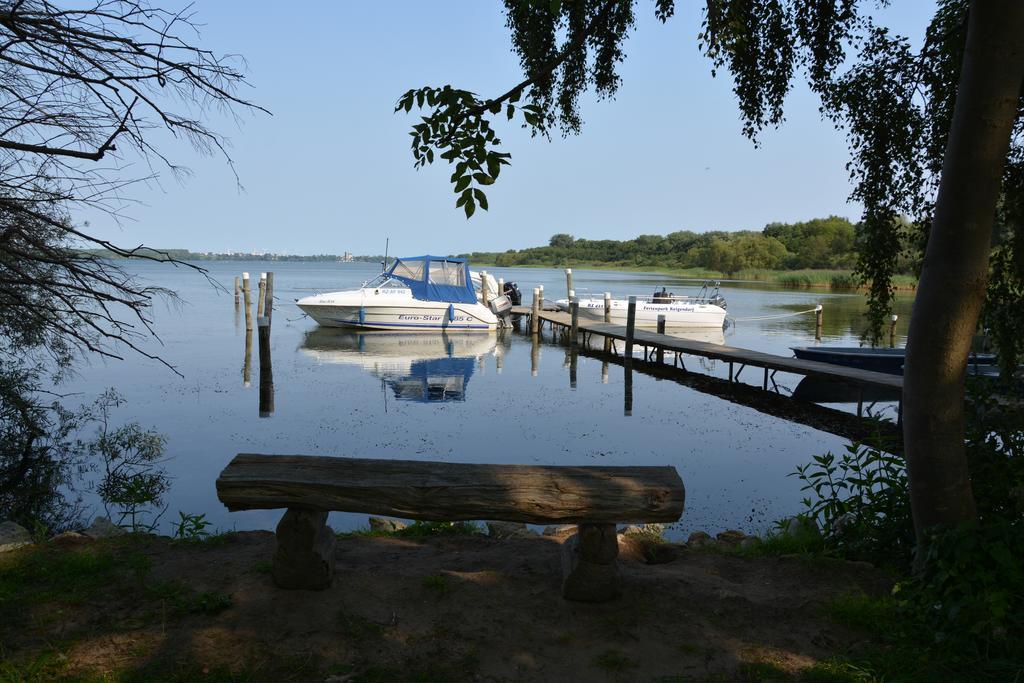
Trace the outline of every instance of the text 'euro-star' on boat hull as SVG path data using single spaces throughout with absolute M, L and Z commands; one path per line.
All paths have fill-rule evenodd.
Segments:
M 313 295 L 296 301 L 297 305 L 320 325 L 327 327 L 343 327 L 368 330 L 426 331 L 491 331 L 497 328 L 499 319 L 488 307 L 479 301 L 479 294 L 474 290 L 467 265 L 464 260 L 441 257 L 424 256 L 397 260 L 390 268 L 358 289 Z

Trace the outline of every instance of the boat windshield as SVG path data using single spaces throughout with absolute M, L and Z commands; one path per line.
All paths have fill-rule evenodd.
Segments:
M 378 275 L 370 280 L 366 281 L 363 286 L 364 288 L 385 289 L 403 289 L 408 290 L 409 286 L 404 282 L 398 278 L 392 277 L 390 273 L 386 272 Z

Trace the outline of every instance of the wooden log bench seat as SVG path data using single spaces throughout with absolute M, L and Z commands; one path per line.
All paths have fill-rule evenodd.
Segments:
M 323 589 L 332 584 L 335 536 L 326 523 L 329 511 L 355 512 L 429 521 L 489 520 L 538 524 L 577 524 L 577 533 L 562 545 L 563 596 L 570 600 L 603 601 L 619 596 L 622 587 L 616 559 L 618 554 L 617 523 L 672 523 L 683 513 L 685 493 L 682 481 L 673 466 L 559 466 L 499 465 L 313 456 L 238 454 L 216 480 L 217 495 L 230 511 L 287 508 L 276 530 L 278 546 L 273 559 L 273 580 L 281 588 Z

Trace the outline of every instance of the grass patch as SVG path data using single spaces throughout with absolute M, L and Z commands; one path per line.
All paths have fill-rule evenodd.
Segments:
M 343 609 L 338 613 L 338 623 L 343 634 L 352 639 L 358 641 L 373 639 L 382 637 L 386 630 L 385 626 L 381 624 L 359 615 L 349 613 Z
M 61 678 L 66 668 L 66 661 L 60 652 L 50 649 L 29 658 L 21 660 L 7 656 L 6 652 L 0 651 L 0 683 L 32 683 L 57 680 Z
M 146 597 L 152 600 L 158 601 L 171 608 L 173 614 L 178 616 L 188 614 L 214 615 L 232 606 L 233 601 L 230 595 L 212 591 L 194 592 L 182 582 L 173 580 L 152 583 L 145 588 Z
M 44 546 L 29 546 L 0 556 L 0 613 L 15 607 L 41 603 L 59 599 L 70 604 L 78 604 L 90 598 L 101 589 L 108 585 L 116 573 L 119 564 L 110 549 L 93 545 L 73 550 Z
M 445 575 L 437 574 L 424 577 L 421 582 L 424 589 L 435 594 L 438 597 L 442 597 L 450 592 L 452 588 L 448 579 Z
M 599 668 L 609 673 L 620 673 L 638 666 L 637 662 L 619 650 L 608 650 L 598 655 L 594 660 L 594 665 Z
M 822 609 L 823 616 L 836 623 L 842 624 L 854 629 L 866 632 L 884 632 L 893 630 L 898 620 L 897 606 L 894 600 L 888 596 L 883 598 L 875 598 L 862 593 L 848 593 L 826 604 Z

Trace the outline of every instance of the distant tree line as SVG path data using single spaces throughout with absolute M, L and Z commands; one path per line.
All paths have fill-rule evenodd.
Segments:
M 185 249 L 158 249 L 142 248 L 133 253 L 126 254 L 104 249 L 84 250 L 86 254 L 106 259 L 141 258 L 152 260 L 201 261 L 272 261 L 295 262 L 335 262 L 344 260 L 342 255 L 328 254 L 301 255 L 266 253 L 259 254 L 243 253 L 227 253 L 195 252 Z M 384 256 L 352 256 L 350 260 L 358 262 L 383 262 Z
M 630 240 L 596 240 L 578 239 L 569 234 L 561 233 L 552 236 L 547 246 L 500 252 L 476 252 L 466 255 L 471 261 L 494 264 L 505 267 L 526 265 L 547 266 L 590 264 L 708 269 L 731 275 L 746 269 L 794 270 L 803 269 L 852 269 L 857 263 L 858 228 L 846 218 L 831 216 L 795 223 L 770 223 L 762 230 L 692 232 L 678 231 L 663 235 L 642 235 Z M 910 272 L 914 265 L 907 259 L 901 259 L 903 272 Z

